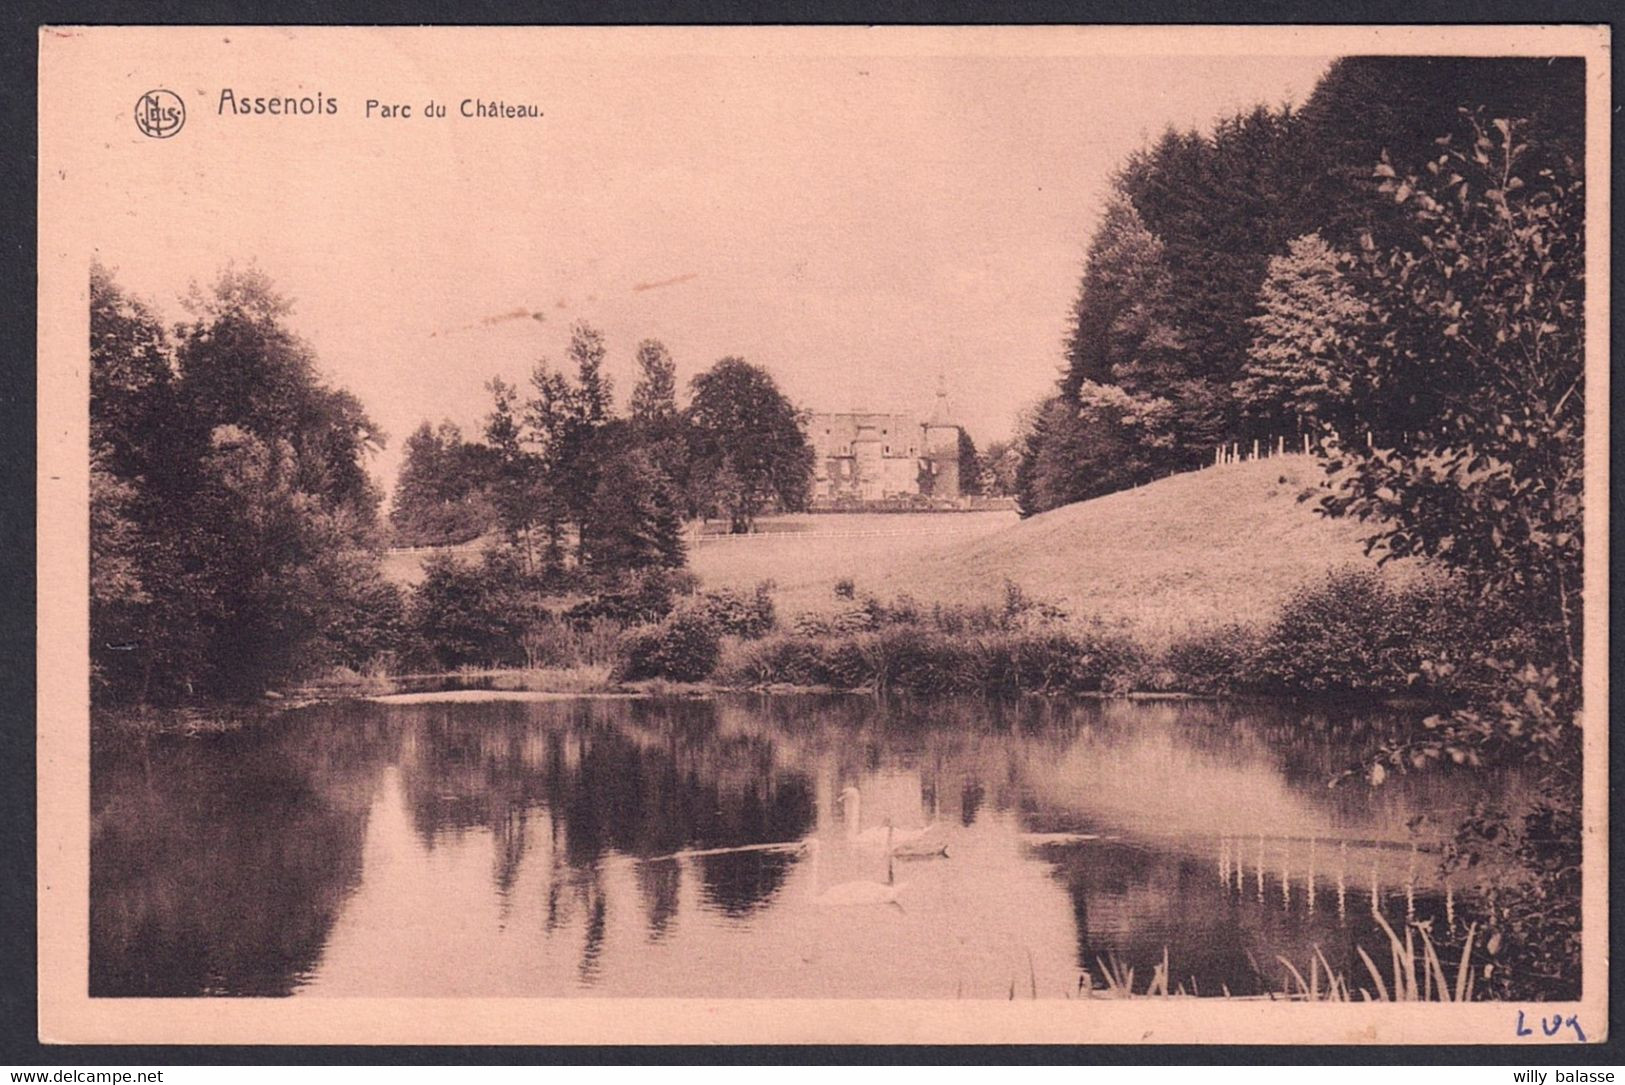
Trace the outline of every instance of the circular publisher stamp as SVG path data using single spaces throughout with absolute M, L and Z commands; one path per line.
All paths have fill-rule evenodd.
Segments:
M 134 114 L 137 127 L 145 136 L 162 139 L 171 137 L 180 131 L 184 124 L 186 113 L 184 103 L 177 94 L 166 89 L 155 89 L 143 94 L 136 104 Z

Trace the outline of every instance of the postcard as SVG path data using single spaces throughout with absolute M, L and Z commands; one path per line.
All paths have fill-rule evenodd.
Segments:
M 76 1043 L 1529 1043 L 1595 1043 L 1607 1035 L 1608 28 L 1580 26 L 442 27 L 46 26 L 39 36 L 39 697 L 40 1039 Z

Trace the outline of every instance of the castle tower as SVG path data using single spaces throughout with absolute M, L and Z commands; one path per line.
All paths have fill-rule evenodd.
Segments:
M 945 377 L 939 374 L 938 386 L 931 415 L 923 425 L 922 457 L 926 460 L 931 482 L 930 495 L 933 499 L 955 501 L 962 495 L 959 474 L 959 447 L 960 427 L 950 420 Z

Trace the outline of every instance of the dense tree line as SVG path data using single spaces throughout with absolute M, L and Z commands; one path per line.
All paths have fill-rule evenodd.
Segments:
M 432 430 L 426 421 L 409 440 L 391 514 L 398 542 L 413 546 L 465 541 L 499 529 L 527 570 L 558 583 L 568 570 L 590 574 L 684 565 L 681 525 L 684 519 L 720 516 L 736 531 L 747 531 L 764 508 L 795 511 L 806 507 L 813 457 L 803 431 L 804 419 L 765 370 L 736 357 L 726 357 L 691 381 L 689 404 L 680 407 L 674 362 L 663 343 L 645 339 L 636 350 L 638 376 L 625 417 L 615 413 L 612 384 L 602 371 L 606 353 L 602 335 L 580 322 L 571 329 L 568 371 L 541 360 L 531 371 L 528 394 L 498 378 L 487 384 L 493 402 L 480 441 L 467 441 L 449 421 Z
M 255 694 L 314 664 L 357 659 L 372 650 L 354 616 L 388 610 L 393 593 L 377 574 L 379 493 L 366 472 L 364 458 L 383 438 L 354 397 L 320 379 L 310 347 L 285 327 L 290 305 L 256 269 L 227 269 L 209 291 L 193 291 L 187 321 L 167 330 L 146 305 L 122 292 L 107 269 L 95 265 L 90 272 L 91 524 L 91 656 L 94 696 L 99 700 L 163 701 L 193 694 L 228 697 Z
M 1532 175 L 1578 169 L 1583 125 L 1583 66 L 1579 61 L 1494 58 L 1355 57 L 1335 61 L 1302 109 L 1258 109 L 1223 120 L 1209 134 L 1170 131 L 1123 164 L 1089 245 L 1056 390 L 1026 421 L 1016 490 L 1023 512 L 1030 514 L 1208 463 L 1220 442 L 1289 437 L 1313 430 L 1278 366 L 1278 330 L 1267 323 L 1292 305 L 1340 304 L 1342 298 L 1303 292 L 1330 253 L 1384 252 L 1412 243 L 1416 225 L 1401 202 L 1381 190 L 1384 154 L 1393 169 L 1420 171 L 1437 156 L 1437 138 L 1469 138 L 1461 110 L 1524 121 L 1523 166 Z

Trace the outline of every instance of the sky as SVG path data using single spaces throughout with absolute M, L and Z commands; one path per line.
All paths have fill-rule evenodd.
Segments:
M 386 484 L 395 477 L 402 441 L 420 421 L 449 418 L 474 435 L 490 402 L 483 385 L 493 374 L 520 383 L 539 358 L 562 362 L 572 320 L 602 328 L 620 401 L 631 391 L 637 342 L 657 337 L 674 353 L 681 383 L 728 354 L 765 366 L 797 405 L 816 410 L 892 410 L 927 415 L 940 379 L 953 414 L 981 446 L 1012 434 L 1018 413 L 1052 388 L 1087 243 L 1122 160 L 1168 127 L 1207 129 L 1218 117 L 1259 104 L 1303 103 L 1330 57 L 911 55 L 670 55 L 530 48 L 528 38 L 454 39 L 333 56 L 329 40 L 202 31 L 208 43 L 106 74 L 104 122 L 112 134 L 95 166 L 122 197 L 96 207 L 95 250 L 123 286 L 175 320 L 190 281 L 208 281 L 229 261 L 257 263 L 296 304 L 290 324 L 313 345 L 328 380 L 354 391 L 392 440 L 372 468 Z M 222 87 L 240 96 L 320 93 L 341 103 L 333 117 L 240 117 L 217 112 Z M 173 138 L 154 142 L 135 133 L 127 110 L 147 84 L 172 87 L 187 101 L 187 126 Z M 458 103 L 467 96 L 539 105 L 540 120 L 424 119 L 422 102 Z M 412 104 L 413 118 L 366 118 L 366 98 Z

